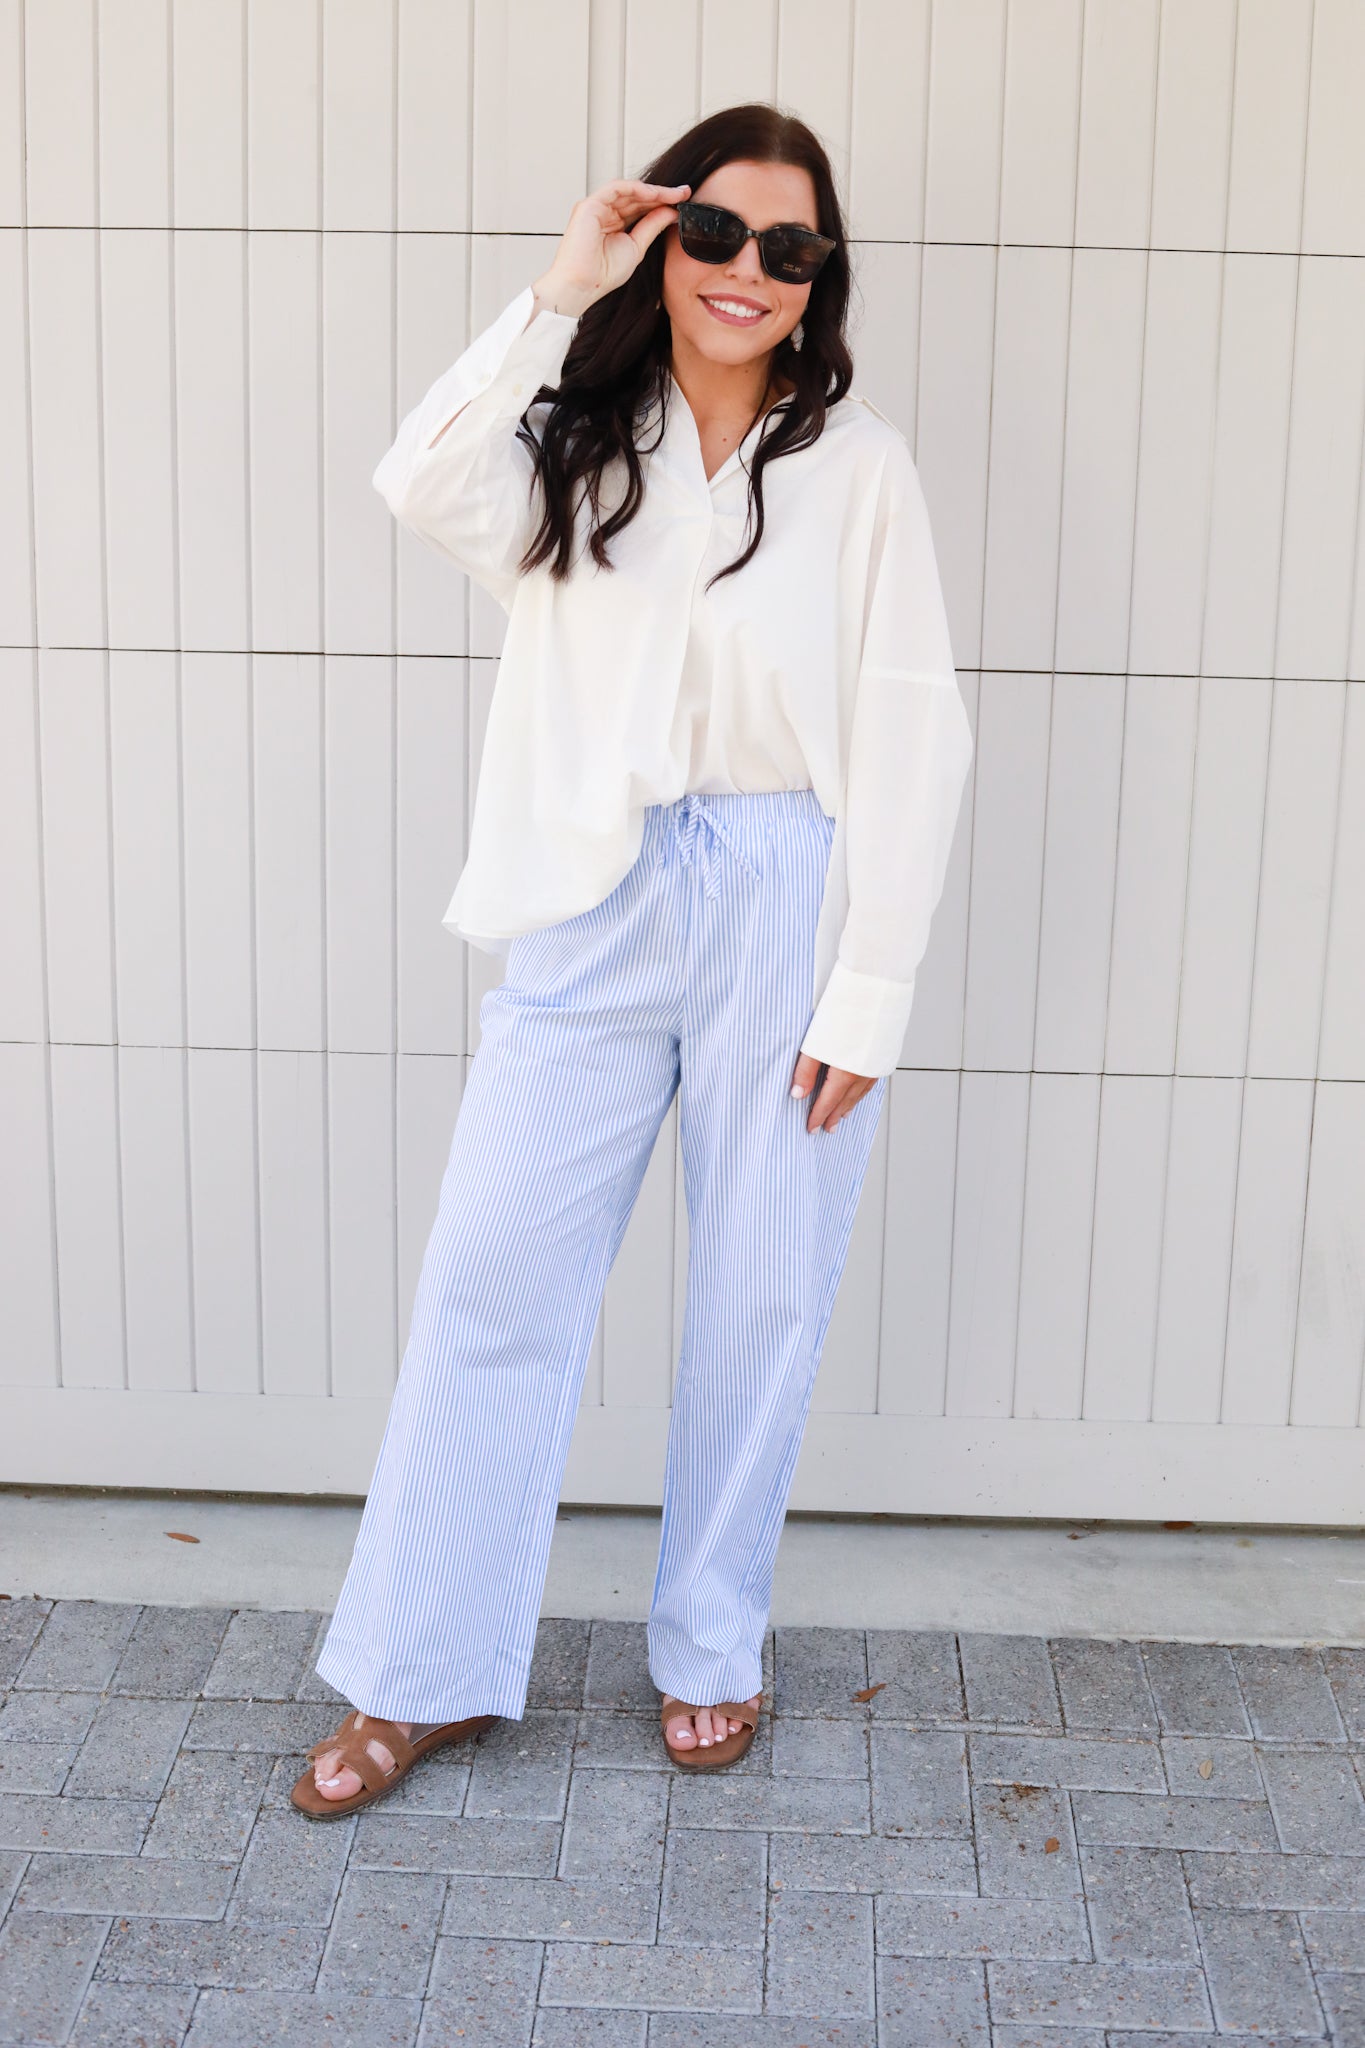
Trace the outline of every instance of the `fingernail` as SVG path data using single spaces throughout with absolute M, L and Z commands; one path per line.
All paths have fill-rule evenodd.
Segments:
M 790 1092 L 792 1097 L 798 1099 L 803 1099 L 807 1091 L 803 1085 L 798 1083 L 793 1083 Z

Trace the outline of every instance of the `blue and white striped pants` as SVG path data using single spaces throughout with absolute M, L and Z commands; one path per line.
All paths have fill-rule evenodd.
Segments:
M 815 1376 L 886 1087 L 882 1077 L 830 1133 L 806 1131 L 810 1100 L 790 1096 L 791 1074 L 810 1015 L 814 934 L 834 826 L 810 789 L 688 796 L 647 808 L 638 859 L 598 906 L 513 940 L 502 985 L 488 992 L 417 1290 L 408 1342 L 353 1554 L 316 1670 L 362 1712 L 432 1723 L 482 1713 L 521 1717 L 563 1471 L 601 1300 L 661 1123 L 677 1089 L 689 1230 L 686 1306 L 666 1451 L 661 1542 L 647 1631 L 649 1671 L 659 1689 L 700 1705 L 757 1693 L 774 1563 Z

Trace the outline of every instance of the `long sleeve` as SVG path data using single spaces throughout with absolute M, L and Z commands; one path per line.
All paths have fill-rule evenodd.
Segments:
M 863 640 L 843 795 L 848 905 L 836 956 L 800 1050 L 843 1070 L 876 1077 L 895 1071 L 913 1002 L 916 971 L 927 946 L 932 915 L 941 895 L 973 746 L 970 723 L 958 688 L 925 499 L 909 447 L 898 437 L 889 454 L 877 508 Z
M 517 423 L 541 384 L 557 382 L 578 318 L 542 309 L 531 321 L 535 291 L 528 284 L 433 384 L 419 404 L 404 417 L 393 444 L 376 467 L 372 482 L 399 521 L 477 580 L 507 609 L 516 583 L 516 566 L 534 530 L 531 505 L 532 457 L 517 437 Z

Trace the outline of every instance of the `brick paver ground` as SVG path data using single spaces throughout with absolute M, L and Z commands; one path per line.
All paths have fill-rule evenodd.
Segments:
M 252 2048 L 277 2041 L 373 2048 L 1232 2048 L 1311 2042 L 1365 2048 L 1365 1652 L 785 1628 L 769 1638 L 763 1726 L 742 1766 L 706 1777 L 669 1767 L 639 1624 L 543 1622 L 525 1718 L 428 1761 L 372 1812 L 315 1826 L 286 1804 L 306 1748 L 340 1718 L 336 1695 L 312 1673 L 323 1616 L 14 1599 L 0 1608 L 0 2041 L 150 2048 Z

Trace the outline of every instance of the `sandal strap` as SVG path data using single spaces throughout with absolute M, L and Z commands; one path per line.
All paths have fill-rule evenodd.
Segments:
M 414 1746 L 394 1721 L 353 1710 L 345 1719 L 332 1737 L 322 1739 L 305 1753 L 311 1762 L 326 1752 L 337 1753 L 342 1767 L 353 1770 L 368 1791 L 377 1791 L 405 1772 L 415 1759 Z M 372 1739 L 382 1743 L 394 1758 L 394 1768 L 388 1771 L 366 1746 Z
M 721 1702 L 709 1707 L 709 1711 L 739 1720 L 745 1727 L 757 1730 L 759 1710 L 745 1702 Z M 699 1706 L 694 1705 L 665 1694 L 661 1699 L 661 1725 L 666 1729 L 668 1722 L 681 1714 L 694 1715 L 701 1710 Z

